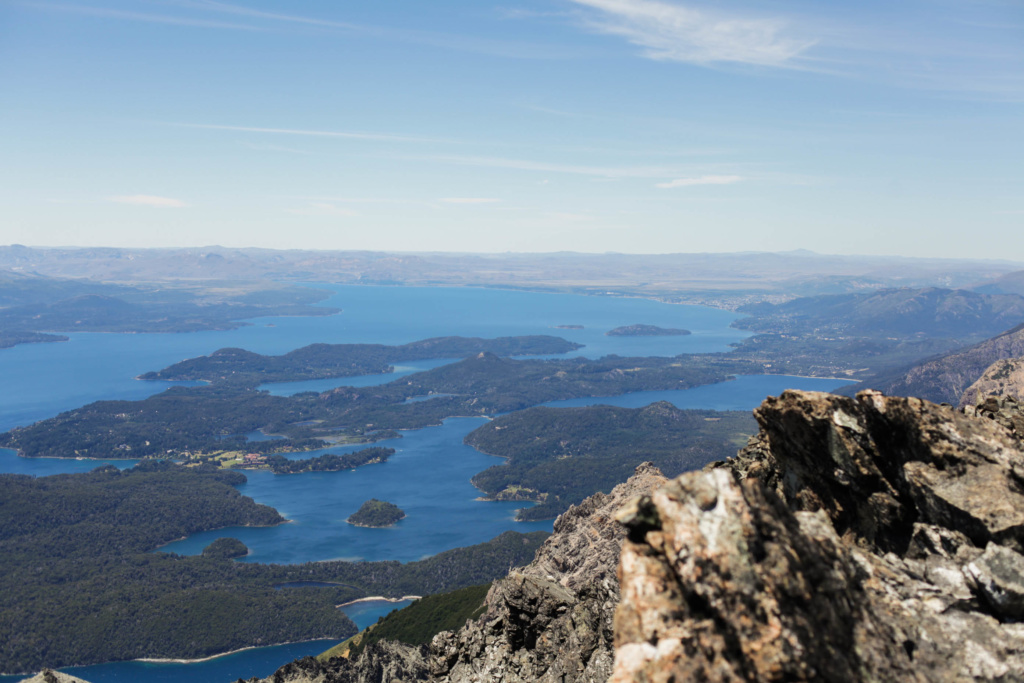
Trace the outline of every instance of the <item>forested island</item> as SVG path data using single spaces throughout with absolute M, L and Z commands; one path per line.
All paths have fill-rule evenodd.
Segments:
M 510 565 L 527 563 L 547 534 L 506 532 L 488 543 L 447 551 L 418 562 L 320 562 L 291 565 L 264 565 L 232 561 L 246 547 L 234 539 L 218 539 L 200 555 L 187 557 L 152 551 L 171 541 L 201 531 L 230 526 L 279 524 L 285 520 L 275 511 L 240 495 L 234 486 L 245 481 L 244 474 L 207 467 L 187 468 L 164 462 L 147 462 L 123 471 L 107 466 L 89 473 L 38 477 L 0 474 L 0 671 L 8 672 L 147 657 L 198 658 L 243 647 L 321 638 L 345 638 L 355 633 L 355 626 L 335 605 L 365 596 L 425 595 L 483 583 L 504 574 Z M 331 587 L 278 590 L 273 586 L 293 582 L 324 582 Z
M 325 439 L 364 442 L 396 437 L 395 430 L 427 427 L 454 416 L 485 416 L 522 409 L 549 401 L 582 397 L 617 395 L 636 391 L 682 389 L 725 381 L 733 374 L 760 372 L 760 365 L 732 359 L 727 353 L 667 358 L 626 358 L 610 356 L 596 360 L 581 358 L 544 360 L 500 358 L 488 352 L 376 387 L 342 387 L 323 394 L 308 392 L 284 398 L 226 381 L 199 387 L 175 387 L 142 401 L 100 401 L 0 435 L 0 446 L 18 449 L 23 456 L 129 458 L 180 457 L 248 450 L 265 453 L 326 447 Z M 260 429 L 288 437 L 282 440 L 251 443 L 237 435 Z M 447 394 L 428 401 L 406 403 L 407 399 L 432 394 Z
M 618 327 L 606 332 L 606 336 L 683 336 L 692 334 L 690 330 L 679 328 L 665 328 L 647 324 L 635 324 L 633 325 Z
M 356 526 L 377 528 L 390 527 L 407 516 L 396 504 L 371 498 L 362 504 L 360 508 L 347 519 L 348 523 Z
M 606 492 L 626 479 L 640 463 L 652 460 L 668 477 L 699 468 L 710 462 L 731 457 L 758 427 L 749 412 L 724 412 L 701 410 L 681 410 L 666 402 L 659 402 L 643 408 L 633 409 L 604 406 L 573 408 L 536 407 L 500 416 L 466 436 L 465 442 L 483 452 L 508 458 L 506 463 L 491 467 L 473 477 L 472 482 L 492 499 L 534 501 L 538 505 L 521 509 L 516 518 L 524 521 L 553 518 L 597 491 Z
M 291 474 L 307 472 L 330 472 L 356 468 L 364 465 L 384 463 L 396 452 L 394 448 L 372 447 L 342 455 L 329 453 L 314 458 L 291 460 L 281 455 L 273 455 L 265 458 L 266 465 L 276 474 Z
M 145 373 L 139 377 L 144 380 L 175 380 L 230 381 L 254 385 L 272 382 L 284 382 L 385 373 L 392 372 L 394 363 L 441 358 L 460 358 L 485 352 L 501 356 L 547 355 L 560 354 L 579 349 L 582 345 L 551 336 L 535 335 L 486 339 L 451 336 L 427 339 L 397 346 L 377 344 L 313 344 L 279 356 L 267 356 L 235 348 L 220 349 L 209 355 L 183 361 L 158 371 Z

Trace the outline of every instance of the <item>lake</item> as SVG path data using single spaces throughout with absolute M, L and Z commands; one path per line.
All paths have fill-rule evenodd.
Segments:
M 238 330 L 176 334 L 72 334 L 69 342 L 25 345 L 0 351 L 0 430 L 24 425 L 95 400 L 145 398 L 173 383 L 135 381 L 136 375 L 231 345 L 262 353 L 280 354 L 311 343 L 405 343 L 429 337 L 454 335 L 488 337 L 549 333 L 586 345 L 569 356 L 669 356 L 685 353 L 723 351 L 749 334 L 729 327 L 737 314 L 703 307 L 670 305 L 647 300 L 463 288 L 421 288 L 314 285 L 333 292 L 323 304 L 343 309 L 340 315 L 302 318 L 264 318 Z M 185 554 L 197 553 L 214 538 L 231 535 L 245 542 L 253 553 L 241 561 L 289 563 L 331 559 L 397 559 L 408 562 L 454 547 L 486 541 L 506 530 L 551 529 L 551 522 L 517 523 L 512 518 L 519 504 L 476 501 L 479 492 L 469 484 L 470 476 L 501 461 L 462 444 L 465 435 L 485 421 L 481 418 L 452 418 L 440 426 L 403 432 L 403 438 L 379 443 L 397 450 L 388 462 L 340 472 L 277 475 L 264 471 L 248 471 L 240 492 L 276 508 L 292 522 L 277 527 L 225 529 L 198 534 L 162 549 Z M 191 664 L 123 662 L 65 669 L 94 683 L 113 681 L 228 683 L 240 677 L 265 676 L 290 659 L 327 650 L 334 640 L 253 649 Z M 681 407 L 750 410 L 768 394 L 791 388 L 829 390 L 845 382 L 780 376 L 746 376 L 727 383 L 674 392 L 644 392 L 620 397 L 557 402 L 557 406 L 602 403 L 635 407 L 666 399 Z M 276 394 L 326 390 L 340 385 L 369 386 L 452 361 L 437 359 L 402 364 L 394 374 L 267 385 Z M 88 471 L 105 461 L 21 459 L 12 451 L 0 449 L 0 471 L 36 475 Z M 390 529 L 367 529 L 349 525 L 344 520 L 371 496 L 402 506 L 408 516 Z M 690 329 L 693 335 L 674 337 L 608 337 L 603 333 L 616 327 L 640 323 Z M 357 623 L 371 623 L 395 605 L 377 602 L 345 607 Z M 349 446 L 324 449 L 339 454 L 366 446 Z M 566 324 L 583 325 L 583 329 L 555 329 Z M 118 467 L 130 466 L 131 461 L 110 461 Z M 4 683 L 22 678 L 0 676 Z

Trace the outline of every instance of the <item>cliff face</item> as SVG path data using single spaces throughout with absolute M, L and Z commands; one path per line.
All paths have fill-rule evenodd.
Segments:
M 959 404 L 962 407 L 975 405 L 979 398 L 995 395 L 1000 396 L 1010 396 L 1017 400 L 1024 400 L 1024 357 L 998 360 L 986 369 L 979 379 L 974 382 L 961 396 Z
M 370 683 L 422 681 L 465 683 L 481 681 L 574 683 L 595 683 L 609 679 L 613 661 L 613 615 L 620 596 L 616 571 L 626 530 L 614 522 L 614 515 L 629 499 L 648 494 L 667 480 L 650 464 L 640 466 L 634 475 L 607 495 L 598 493 L 557 518 L 553 534 L 538 551 L 532 563 L 494 584 L 488 594 L 484 614 L 458 631 L 438 634 L 429 647 L 417 648 L 383 641 L 370 646 L 354 660 L 334 659 L 323 663 L 309 657 L 285 666 L 263 682 L 252 679 L 249 683 Z
M 622 551 L 620 574 L 622 599 L 615 618 L 616 662 L 612 680 L 797 681 L 1008 681 L 1024 679 L 1024 509 L 1024 455 L 1019 435 L 1012 430 L 1016 405 L 1004 405 L 987 420 L 926 402 L 865 392 L 852 399 L 817 393 L 787 392 L 754 411 L 762 429 L 736 459 L 716 469 L 685 474 L 627 508 L 621 515 L 631 534 Z
M 614 488 L 610 495 L 596 494 L 557 518 L 553 534 L 538 551 L 533 563 L 494 584 L 487 598 L 487 610 L 481 618 L 455 633 L 441 633 L 431 645 L 433 680 L 452 683 L 499 680 L 509 683 L 543 681 L 562 683 L 606 681 L 612 669 L 612 619 L 620 596 L 616 569 L 625 532 L 612 518 L 622 505 L 635 496 L 648 493 L 667 481 L 655 467 L 642 464 L 627 482 Z

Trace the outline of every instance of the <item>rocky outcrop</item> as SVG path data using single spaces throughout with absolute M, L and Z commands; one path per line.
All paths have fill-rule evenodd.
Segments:
M 620 562 L 621 600 L 615 619 L 616 659 L 612 681 L 964 681 L 1024 680 L 1024 487 L 1024 457 L 1020 436 L 994 416 L 970 415 L 924 401 L 863 392 L 853 399 L 818 393 L 787 392 L 754 411 L 762 430 L 734 460 L 707 471 L 684 474 L 619 513 L 630 532 Z
M 880 378 L 871 382 L 871 386 L 891 395 L 914 396 L 937 402 L 957 403 L 966 390 L 984 374 L 987 368 L 999 360 L 1024 356 L 1024 325 L 1020 325 L 993 338 L 962 350 L 927 360 L 896 376 Z
M 427 681 L 453 683 L 500 681 L 507 683 L 598 683 L 610 677 L 613 659 L 613 616 L 620 596 L 616 573 L 625 529 L 614 522 L 614 515 L 627 501 L 650 492 L 667 481 L 658 470 L 647 462 L 626 482 L 614 488 L 610 494 L 598 493 L 558 517 L 553 532 L 528 566 L 512 571 L 505 579 L 495 582 L 487 596 L 485 613 L 456 632 L 443 632 L 426 648 L 416 648 L 384 641 L 367 649 L 353 660 L 333 659 L 323 663 L 309 657 L 287 665 L 262 682 L 252 679 L 250 683 L 376 683 L 404 681 Z
M 43 669 L 40 673 L 32 677 L 24 679 L 19 683 L 87 683 L 81 679 L 70 675 L 49 669 Z
M 973 406 L 982 398 L 992 396 L 1009 396 L 1019 400 L 1024 400 L 1024 357 L 1010 358 L 997 361 L 988 367 L 981 376 L 962 395 L 959 402 L 960 407 Z
M 549 681 L 555 683 L 606 681 L 612 669 L 612 619 L 620 596 L 616 570 L 625 533 L 612 519 L 623 503 L 638 495 L 647 494 L 667 480 L 650 463 L 639 466 L 634 476 L 607 495 L 597 493 L 557 518 L 553 534 L 538 551 L 533 563 L 494 584 L 487 598 L 487 608 L 483 616 L 456 633 L 441 633 L 431 644 L 433 680 L 449 682 L 501 680 L 508 683 Z
M 250 679 L 249 683 L 367 683 L 408 683 L 427 680 L 428 672 L 424 648 L 388 641 L 381 641 L 368 645 L 357 658 L 350 659 L 339 657 L 323 662 L 313 657 L 306 657 L 287 664 L 265 679 Z

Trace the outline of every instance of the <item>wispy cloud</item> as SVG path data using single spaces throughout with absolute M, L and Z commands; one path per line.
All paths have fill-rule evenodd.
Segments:
M 439 139 L 397 135 L 359 132 L 274 128 L 226 125 L 179 123 L 167 123 L 166 125 L 191 128 L 282 135 L 325 137 L 379 141 L 433 143 L 454 141 Z
M 107 18 L 191 27 L 255 31 L 260 31 L 265 29 L 252 25 L 176 16 L 119 10 L 107 8 L 58 3 L 35 2 L 28 5 L 35 9 L 42 10 L 49 10 L 102 18 Z
M 671 188 L 686 187 L 704 185 L 724 185 L 736 183 L 745 179 L 741 176 L 735 175 L 705 175 L 705 176 L 686 178 L 681 178 L 661 183 L 657 183 L 655 187 L 668 189 Z
M 569 0 L 593 11 L 585 20 L 587 25 L 600 32 L 621 36 L 644 49 L 643 54 L 650 59 L 704 64 L 726 62 L 771 66 L 788 66 L 793 59 L 815 44 L 816 40 L 790 36 L 788 23 L 780 19 L 752 18 L 728 16 L 655 0 Z
M 443 203 L 452 204 L 484 204 L 500 202 L 502 200 L 495 198 L 443 198 L 438 200 Z
M 188 206 L 185 202 L 177 199 L 151 195 L 129 195 L 125 196 L 113 196 L 108 198 L 108 201 L 117 203 L 151 207 L 158 208 L 180 208 Z

